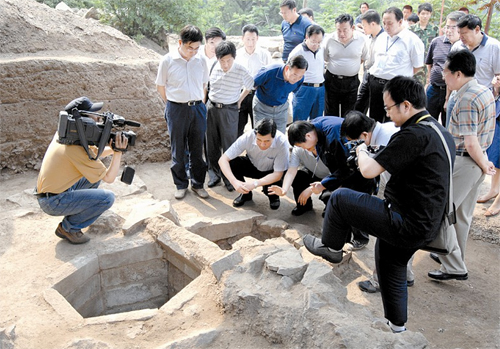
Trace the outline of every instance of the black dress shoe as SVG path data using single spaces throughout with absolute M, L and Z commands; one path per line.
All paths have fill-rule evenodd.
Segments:
M 227 184 L 225 185 L 227 190 L 230 192 L 233 192 L 235 190 L 233 185 L 229 183 L 230 184 Z
M 210 188 L 217 186 L 221 181 L 221 178 L 217 178 L 217 179 L 209 181 L 208 185 L 206 185 Z
M 432 260 L 439 264 L 442 264 L 440 260 L 438 255 L 434 253 L 430 253 L 429 255 Z
M 334 251 L 322 244 L 321 240 L 307 233 L 303 238 L 304 245 L 309 252 L 315 255 L 320 256 L 326 260 L 332 263 L 341 263 L 343 256 L 343 251 Z
M 376 287 L 368 280 L 364 281 L 358 282 L 358 286 L 362 292 L 373 293 L 380 292 L 380 288 Z
M 280 201 L 279 197 L 275 197 L 277 198 L 270 198 L 269 202 L 270 204 L 270 208 L 273 210 L 277 210 L 280 206 Z
M 245 202 L 250 201 L 252 200 L 253 196 L 252 192 L 250 192 L 246 194 L 241 194 L 236 198 L 234 199 L 233 204 L 234 207 L 238 207 L 243 206 Z
M 467 273 L 463 274 L 451 274 L 445 273 L 439 270 L 436 270 L 428 272 L 428 276 L 433 279 L 443 281 L 455 279 L 456 280 L 466 280 L 468 279 L 468 275 Z
M 312 210 L 313 209 L 312 205 L 303 206 L 301 205 L 297 205 L 291 212 L 292 215 L 295 216 L 300 216 L 305 213 Z

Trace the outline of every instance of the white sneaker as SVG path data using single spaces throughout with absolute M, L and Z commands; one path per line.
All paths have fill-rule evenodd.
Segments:
M 177 199 L 183 199 L 185 197 L 187 190 L 188 189 L 177 189 L 175 192 L 174 197 Z

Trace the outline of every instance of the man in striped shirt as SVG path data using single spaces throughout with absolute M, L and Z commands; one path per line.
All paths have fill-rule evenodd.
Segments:
M 222 175 L 218 162 L 220 156 L 231 146 L 238 136 L 238 125 L 239 115 L 238 111 L 242 101 L 248 94 L 251 90 L 254 84 L 253 78 L 249 73 L 246 68 L 239 64 L 234 62 L 236 55 L 236 47 L 232 42 L 222 41 L 216 48 L 216 56 L 218 61 L 215 65 L 210 75 L 209 90 L 207 106 L 207 149 L 209 164 L 209 173 L 211 177 L 207 187 L 215 187 L 223 178 L 227 189 L 231 191 L 235 190 L 228 180 Z

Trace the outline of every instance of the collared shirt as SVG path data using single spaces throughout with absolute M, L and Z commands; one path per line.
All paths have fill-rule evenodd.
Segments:
M 380 36 L 380 34 L 384 32 L 384 30 L 381 26 L 381 29 L 377 35 L 373 36 L 374 35 L 369 35 L 368 39 L 369 41 L 369 52 L 368 59 L 365 61 L 364 66 L 364 70 L 367 71 L 373 66 L 374 62 L 374 49 L 375 43 L 378 39 Z
M 447 56 L 451 50 L 452 44 L 447 37 L 444 35 L 436 38 L 431 42 L 425 63 L 432 66 L 430 74 L 430 83 L 438 86 L 442 87 L 446 86 L 444 79 L 443 81 L 442 73 Z
M 208 81 L 209 76 L 206 61 L 201 55 L 197 54 L 188 61 L 183 58 L 177 49 L 165 55 L 160 62 L 156 81 L 156 85 L 165 86 L 167 99 L 172 102 L 185 103 L 192 100 L 202 100 L 204 97 L 203 87 Z
M 401 32 L 391 38 L 386 32 L 383 32 L 377 40 L 374 47 L 374 63 L 368 72 L 372 75 L 378 78 L 389 80 L 396 76 L 401 75 L 411 77 L 413 76 L 413 68 L 421 68 L 424 64 L 424 44 L 416 35 L 407 29 L 403 29 Z
M 217 103 L 230 104 L 237 102 L 240 96 L 240 92 L 243 86 L 248 90 L 252 89 L 254 83 L 253 78 L 249 73 L 245 67 L 235 62 L 233 64 L 229 71 L 225 73 L 221 68 L 219 62 L 217 62 L 210 76 L 210 84 L 209 99 L 212 101 Z
M 258 170 L 263 172 L 272 170 L 276 172 L 281 172 L 288 169 L 289 155 L 289 144 L 285 135 L 281 132 L 277 131 L 272 143 L 270 147 L 265 150 L 261 150 L 258 146 L 256 142 L 257 137 L 253 129 L 245 133 L 236 140 L 224 154 L 231 160 L 239 156 L 245 152 L 251 162 Z
M 215 53 L 214 56 L 211 58 L 208 57 L 205 52 L 205 46 L 207 45 L 202 45 L 199 47 L 198 54 L 205 58 L 205 59 L 209 73 L 210 71 L 216 62 L 217 60 Z
M 480 85 L 481 84 L 489 88 L 493 87 L 491 82 L 495 75 L 500 74 L 500 42 L 494 38 L 490 37 L 483 33 L 483 38 L 479 46 L 472 50 L 472 52 L 476 59 L 476 72 L 475 77 Z M 453 45 L 452 50 L 453 51 L 460 49 L 469 49 L 460 40 Z
M 425 29 L 422 29 L 418 23 L 413 25 L 408 29 L 413 32 L 421 39 L 424 44 L 425 55 L 427 55 L 428 50 L 431 43 L 433 39 L 437 37 L 439 34 L 439 30 L 438 26 L 430 24 L 430 23 L 427 25 Z
M 285 65 L 277 63 L 278 64 L 272 64 L 262 68 L 254 77 L 254 83 L 256 90 L 256 96 L 261 102 L 269 106 L 275 106 L 282 105 L 287 102 L 289 93 L 297 91 L 303 82 L 304 78 L 294 84 L 291 84 L 284 80 L 283 70 Z
M 287 61 L 290 52 L 305 39 L 306 29 L 312 24 L 311 21 L 303 16 L 299 15 L 296 21 L 291 24 L 283 20 L 281 26 L 281 31 L 283 35 L 284 42 L 282 60 Z
M 256 47 L 253 53 L 249 54 L 246 52 L 245 47 L 242 47 L 237 50 L 235 62 L 236 62 L 247 68 L 250 74 L 253 76 L 263 67 L 271 63 L 272 59 L 269 51 L 260 47 Z
M 327 70 L 334 75 L 353 76 L 357 75 L 359 73 L 361 62 L 366 60 L 369 56 L 369 46 L 366 37 L 362 34 L 355 31 L 353 33 L 353 38 L 349 43 L 344 44 L 339 41 L 337 33 L 334 33 L 328 40 L 325 45 L 324 58 L 327 64 Z
M 451 112 L 448 128 L 454 139 L 456 146 L 456 151 L 461 152 L 466 151 L 464 140 L 464 136 L 473 135 L 477 137 L 482 150 L 484 151 L 491 145 L 495 129 L 495 102 L 492 92 L 485 86 L 478 84 L 477 79 L 472 79 L 459 89 L 455 97 L 456 102 Z
M 313 174 L 314 177 L 323 178 L 330 175 L 330 171 L 324 163 L 319 156 L 315 156 L 312 152 L 296 146 L 294 146 L 291 154 L 290 159 L 289 168 L 298 168 L 299 166 L 303 166 Z
M 307 46 L 304 41 L 304 43 L 295 47 L 290 54 L 289 58 L 299 55 L 301 55 L 306 59 L 308 63 L 308 67 L 306 72 L 304 76 L 304 82 L 309 83 L 324 83 L 324 77 L 323 73 L 324 67 L 324 48 L 320 47 L 316 52 L 312 52 Z
M 443 219 L 448 198 L 450 173 L 448 157 L 442 143 L 440 136 L 429 126 L 417 122 L 420 118 L 429 113 L 425 110 L 413 116 L 402 125 L 399 131 L 392 136 L 387 146 L 375 156 L 375 160 L 386 170 L 390 173 L 391 177 L 385 189 L 385 195 L 387 202 L 391 204 L 391 209 L 401 214 L 404 222 L 398 236 L 402 241 L 405 248 L 417 248 L 426 244 L 434 239 Z M 452 136 L 433 117 L 427 117 L 426 121 L 432 122 L 441 130 L 448 146 L 453 164 L 455 159 L 455 150 Z

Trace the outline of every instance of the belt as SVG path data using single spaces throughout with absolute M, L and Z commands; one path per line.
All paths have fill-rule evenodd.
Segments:
M 338 79 L 353 79 L 357 77 L 358 75 L 351 76 L 347 76 L 341 75 L 333 74 L 327 70 L 328 73 L 332 76 Z
M 201 104 L 203 102 L 200 100 L 193 100 L 183 103 L 171 101 L 170 102 L 175 104 L 182 105 L 194 106 L 195 105 Z
M 381 84 L 386 84 L 389 80 L 376 77 L 372 75 L 369 75 L 373 77 L 373 79 Z
M 35 191 L 34 195 L 38 198 L 49 198 L 53 196 L 60 195 L 57 193 L 36 193 Z
M 237 105 L 237 102 L 229 104 L 227 104 L 219 103 L 211 101 L 211 104 L 218 109 L 222 109 L 224 107 L 228 107 Z
M 457 156 L 470 157 L 470 154 L 466 151 L 457 151 L 456 154 Z
M 304 83 L 301 85 L 312 87 L 320 87 L 324 85 L 324 83 Z

